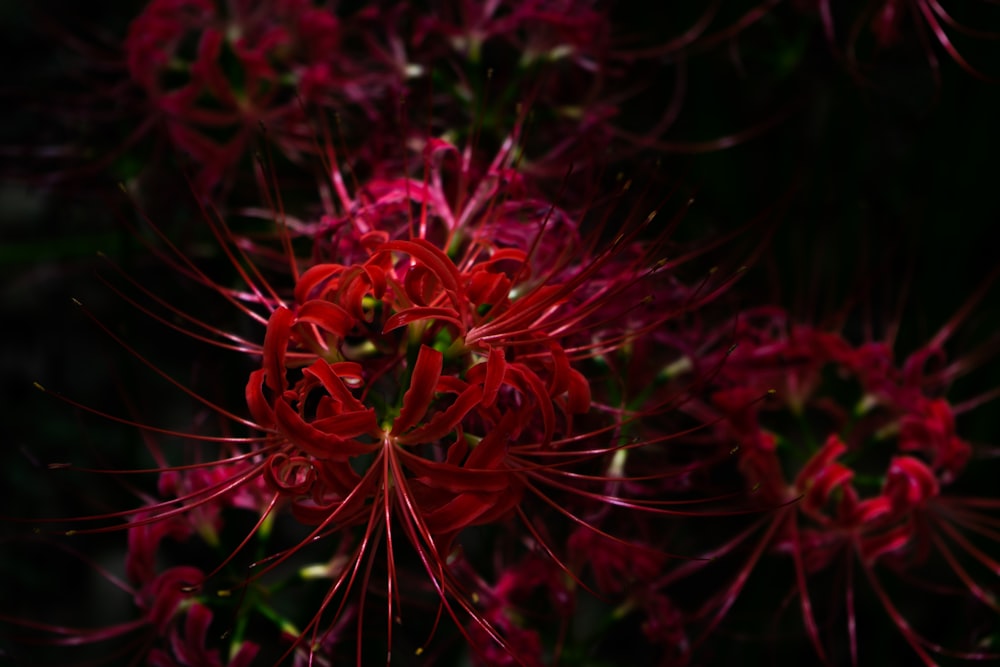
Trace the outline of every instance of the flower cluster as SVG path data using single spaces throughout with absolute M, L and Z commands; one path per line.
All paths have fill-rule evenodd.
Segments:
M 704 395 L 685 407 L 713 426 L 720 443 L 734 443 L 735 470 L 762 507 L 774 508 L 767 516 L 711 549 L 713 555 L 745 559 L 726 587 L 704 601 L 695 615 L 711 627 L 721 623 L 762 561 L 788 561 L 787 602 L 797 597 L 802 625 L 820 658 L 859 664 L 859 636 L 866 632 L 858 620 L 854 570 L 862 571 L 880 604 L 911 648 L 926 664 L 934 664 L 933 653 L 973 659 L 995 659 L 997 655 L 978 646 L 959 652 L 925 635 L 934 628 L 916 619 L 937 606 L 964 600 L 988 616 L 996 610 L 994 587 L 979 578 L 997 564 L 984 545 L 992 539 L 996 501 L 968 497 L 952 490 L 969 467 L 973 446 L 956 433 L 956 407 L 941 392 L 961 371 L 961 362 L 945 367 L 943 346 L 957 320 L 900 363 L 894 362 L 892 346 L 883 340 L 854 344 L 841 333 L 798 322 L 781 308 L 763 307 L 741 313 L 731 339 L 735 346 L 722 353 L 705 350 L 704 361 L 725 354 Z M 889 572 L 922 590 L 923 604 L 898 605 L 881 577 Z M 951 567 L 950 577 L 926 566 L 936 560 Z M 700 563 L 680 567 L 687 575 L 712 564 Z M 826 578 L 831 572 L 838 572 L 835 585 Z
M 131 252 L 110 259 L 106 288 L 156 333 L 136 333 L 84 300 L 73 303 L 133 363 L 173 393 L 167 398 L 122 386 L 123 409 L 34 385 L 84 415 L 141 434 L 143 446 L 116 462 L 75 451 L 50 474 L 112 481 L 127 501 L 89 492 L 92 510 L 29 518 L 17 506 L 1 510 L 8 524 L 37 523 L 11 550 L 40 547 L 88 578 L 82 597 L 118 601 L 83 619 L 53 604 L 0 605 L 0 627 L 15 630 L 0 652 L 36 664 L 141 664 L 159 667 L 379 664 L 583 665 L 736 663 L 758 651 L 833 664 L 873 664 L 893 650 L 925 663 L 999 660 L 1000 500 L 990 482 L 989 448 L 963 429 L 962 417 L 1000 395 L 992 385 L 960 395 L 955 380 L 994 359 L 997 339 L 955 357 L 957 332 L 971 326 L 990 293 L 987 279 L 939 332 L 898 360 L 894 325 L 879 338 L 851 306 L 830 327 L 760 294 L 755 265 L 780 261 L 780 218 L 800 194 L 784 191 L 735 231 L 726 231 L 721 207 L 700 218 L 688 176 L 661 178 L 663 163 L 764 139 L 800 111 L 801 102 L 762 103 L 735 127 L 723 120 L 707 141 L 699 123 L 725 118 L 725 104 L 684 124 L 689 82 L 726 68 L 749 80 L 767 44 L 776 49 L 766 86 L 773 93 L 791 76 L 795 39 L 815 39 L 825 57 L 859 76 L 865 28 L 880 49 L 894 47 L 909 15 L 940 86 L 939 46 L 960 70 L 985 78 L 953 45 L 950 34 L 971 32 L 937 1 L 874 2 L 859 10 L 822 1 L 666 9 L 652 17 L 581 0 L 322 3 L 309 0 L 149 0 L 119 34 L 105 75 L 123 96 L 113 118 L 129 136 L 87 167 L 100 173 L 153 135 L 180 160 L 188 197 L 162 211 L 154 173 L 123 178 Z M 102 150 L 100 133 L 81 132 L 82 153 Z M 708 162 L 673 164 L 710 181 Z M 955 609 L 966 623 L 939 622 L 943 608 Z

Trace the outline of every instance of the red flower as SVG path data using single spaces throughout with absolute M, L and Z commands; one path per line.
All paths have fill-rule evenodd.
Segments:
M 385 645 L 391 651 L 397 618 L 414 602 L 438 604 L 438 616 L 448 614 L 476 650 L 521 655 L 532 638 L 479 605 L 452 568 L 463 535 L 476 525 L 521 534 L 515 543 L 551 560 L 565 574 L 582 568 L 573 556 L 564 555 L 548 524 L 553 518 L 570 522 L 578 535 L 601 536 L 620 551 L 631 540 L 616 533 L 612 515 L 625 512 L 647 517 L 697 512 L 688 507 L 674 508 L 657 491 L 679 474 L 677 465 L 659 454 L 674 435 L 658 417 L 677 403 L 661 372 L 649 387 L 615 373 L 617 363 L 637 368 L 638 338 L 665 328 L 672 318 L 716 296 L 721 286 L 686 289 L 670 270 L 680 262 L 659 261 L 665 239 L 654 234 L 651 215 L 624 224 L 611 244 L 598 245 L 602 227 L 583 235 L 573 215 L 532 196 L 511 167 L 512 146 L 506 146 L 492 163 L 481 166 L 441 140 L 428 140 L 422 179 L 377 177 L 353 194 L 335 177 L 339 208 L 316 224 L 294 225 L 303 238 L 278 237 L 283 256 L 258 239 L 251 246 L 206 215 L 245 285 L 236 289 L 213 282 L 184 256 L 163 254 L 168 263 L 213 291 L 264 328 L 260 338 L 228 332 L 153 298 L 153 304 L 169 308 L 169 319 L 140 304 L 171 327 L 252 358 L 257 367 L 242 378 L 248 419 L 172 382 L 232 423 L 255 431 L 247 437 L 192 435 L 192 446 L 202 445 L 193 464 L 173 467 L 160 457 L 162 502 L 148 504 L 129 521 L 135 542 L 132 570 L 150 570 L 162 538 L 200 536 L 211 546 L 218 540 L 226 508 L 254 509 L 260 518 L 207 578 L 213 581 L 255 540 L 263 550 L 240 580 L 248 611 L 258 610 L 296 638 L 285 654 L 300 660 L 326 659 L 350 614 L 369 638 L 376 597 L 384 599 Z M 652 545 L 591 562 L 601 590 L 622 591 L 613 579 L 650 580 L 663 561 Z M 265 600 L 269 581 L 294 564 L 307 586 L 325 580 L 314 603 L 282 621 Z M 286 263 L 292 284 L 284 291 L 268 280 L 245 248 Z M 173 656 L 181 663 L 202 650 L 203 611 L 172 642 L 190 645 Z M 676 353 L 649 349 L 644 361 L 667 367 Z M 627 555 L 642 552 L 642 568 L 627 567 Z M 305 260 L 291 253 L 299 245 L 312 250 Z M 211 461 L 210 442 L 219 443 L 218 460 Z M 92 519 L 125 517 L 124 511 Z
M 842 335 L 795 323 L 779 309 L 751 311 L 736 329 L 736 349 L 728 350 L 711 380 L 710 406 L 694 401 L 686 408 L 706 419 L 715 413 L 721 440 L 738 443 L 737 468 L 767 514 L 751 528 L 742 530 L 730 541 L 706 554 L 715 560 L 746 547 L 748 555 L 728 587 L 702 604 L 694 616 L 707 624 L 702 639 L 727 616 L 754 569 L 777 554 L 791 556 L 795 574 L 789 595 L 798 597 L 805 629 L 821 659 L 832 655 L 822 639 L 829 624 L 816 616 L 822 600 L 836 600 L 844 591 L 817 590 L 827 571 L 847 572 L 846 632 L 853 664 L 858 663 L 858 612 L 854 607 L 853 569 L 861 567 L 887 614 L 911 648 L 926 664 L 933 664 L 932 653 L 975 659 L 995 657 L 976 647 L 957 650 L 934 643 L 915 629 L 880 581 L 883 573 L 892 571 L 940 595 L 971 595 L 995 611 L 994 599 L 968 568 L 990 569 L 996 561 L 979 543 L 995 541 L 996 501 L 949 495 L 947 488 L 962 477 L 973 448 L 956 434 L 952 405 L 944 398 L 932 397 L 963 365 L 957 363 L 944 372 L 924 372 L 927 358 L 941 355 L 941 347 L 958 322 L 950 322 L 937 337 L 898 366 L 892 361 L 890 344 L 872 342 L 854 347 Z M 956 583 L 925 573 L 933 560 L 944 564 Z M 692 562 L 667 578 L 671 583 L 708 566 Z M 702 361 L 711 366 L 712 354 Z
M 232 177 L 232 168 L 245 157 L 262 126 L 290 158 L 314 151 L 313 131 L 302 108 L 317 105 L 329 108 L 347 105 L 363 109 L 371 123 L 377 115 L 375 103 L 390 89 L 399 90 L 399 74 L 348 51 L 342 42 L 352 29 L 330 10 L 314 6 L 306 0 L 226 4 L 226 10 L 207 0 L 153 0 L 132 23 L 124 46 L 128 67 L 132 80 L 142 88 L 177 148 L 189 155 L 198 167 L 196 186 L 203 193 Z

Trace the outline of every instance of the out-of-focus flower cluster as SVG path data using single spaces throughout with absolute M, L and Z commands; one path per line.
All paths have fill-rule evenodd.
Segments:
M 780 203 L 734 232 L 685 228 L 694 189 L 658 175 L 664 156 L 706 153 L 759 139 L 796 113 L 794 95 L 762 107 L 740 127 L 715 127 L 712 138 L 680 134 L 690 61 L 726 52 L 739 71 L 741 42 L 759 49 L 761 34 L 798 20 L 849 77 L 871 84 L 874 54 L 914 42 L 939 87 L 943 52 L 960 72 L 989 78 L 954 45 L 954 32 L 979 43 L 989 39 L 935 1 L 875 2 L 856 10 L 826 2 L 721 3 L 659 15 L 647 26 L 623 9 L 584 1 L 524 0 L 322 4 L 305 0 L 151 0 L 132 18 L 108 69 L 120 101 L 111 123 L 128 126 L 127 138 L 105 147 L 98 118 L 68 154 L 82 157 L 46 183 L 109 170 L 122 177 L 135 236 L 181 296 L 169 296 L 113 263 L 110 291 L 193 352 L 189 382 L 84 302 L 82 313 L 194 410 L 189 422 L 129 401 L 126 415 L 71 395 L 63 401 L 143 434 L 143 465 L 54 463 L 121 483 L 133 501 L 77 516 L 40 519 L 41 541 L 117 534 L 126 545 L 118 562 L 65 545 L 53 551 L 86 565 L 103 588 L 123 591 L 119 620 L 66 622 L 0 610 L 15 660 L 164 667 L 370 664 L 730 664 L 749 649 L 836 664 L 878 664 L 887 651 L 905 651 L 909 661 L 999 661 L 1000 497 L 984 493 L 977 467 L 989 449 L 962 433 L 961 418 L 1000 394 L 992 386 L 957 400 L 952 384 L 994 355 L 996 341 L 956 355 L 953 340 L 989 296 L 989 284 L 955 303 L 954 317 L 914 349 L 897 351 L 894 333 L 856 335 L 860 316 L 851 309 L 831 327 L 742 289 L 752 264 L 769 252 Z M 156 209 L 155 181 L 114 163 L 148 140 L 179 156 L 194 215 L 181 221 Z M 961 612 L 965 625 L 939 622 L 942 608 Z

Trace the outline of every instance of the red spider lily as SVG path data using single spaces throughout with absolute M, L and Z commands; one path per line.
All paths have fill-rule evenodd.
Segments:
M 72 627 L 3 616 L 3 621 L 18 627 L 21 634 L 19 641 L 26 644 L 36 643 L 69 649 L 93 648 L 94 661 L 81 664 L 122 664 L 137 665 L 147 654 L 150 665 L 181 667 L 200 667 L 207 665 L 238 667 L 248 665 L 259 649 L 252 641 L 234 644 L 229 660 L 223 661 L 217 651 L 206 649 L 206 633 L 212 620 L 212 613 L 196 601 L 196 592 L 204 580 L 204 573 L 196 567 L 186 566 L 169 567 L 157 573 L 153 553 L 164 535 L 146 530 L 148 524 L 129 529 L 129 560 L 127 572 L 130 583 L 126 583 L 100 565 L 72 549 L 54 544 L 80 559 L 98 575 L 131 596 L 138 616 L 132 620 L 100 627 Z M 175 536 L 184 541 L 187 536 Z M 140 567 L 137 560 L 145 561 Z
M 291 2 L 226 3 L 225 9 L 207 0 L 153 0 L 132 23 L 124 46 L 129 72 L 164 121 L 175 146 L 190 155 L 198 166 L 196 184 L 201 192 L 220 183 L 244 155 L 263 125 L 290 158 L 311 150 L 313 133 L 305 119 L 304 106 L 353 106 L 362 109 L 370 121 L 379 115 L 374 105 L 390 89 L 399 90 L 399 74 L 347 55 L 344 44 L 352 28 L 331 11 L 303 0 Z
M 937 356 L 968 305 L 933 340 L 898 367 L 891 358 L 891 344 L 871 343 L 855 347 L 839 334 L 792 323 L 782 311 L 768 308 L 746 314 L 736 334 L 738 344 L 714 379 L 717 389 L 706 406 L 691 408 L 723 414 L 727 440 L 739 442 L 738 467 L 746 482 L 758 492 L 764 506 L 783 505 L 708 555 L 717 558 L 747 546 L 751 552 L 729 587 L 709 600 L 697 613 L 714 629 L 729 611 L 755 568 L 765 560 L 791 556 L 796 579 L 789 597 L 798 596 L 805 629 L 820 659 L 829 660 L 832 654 L 822 639 L 826 623 L 816 617 L 818 597 L 844 609 L 851 664 L 859 664 L 858 627 L 853 569 L 861 567 L 883 609 L 924 664 L 935 664 L 933 654 L 974 660 L 998 657 L 982 648 L 952 649 L 924 637 L 907 618 L 882 581 L 882 573 L 891 572 L 945 599 L 977 599 L 988 613 L 999 611 L 990 587 L 968 569 L 993 570 L 997 561 L 981 543 L 995 543 L 998 502 L 949 494 L 949 486 L 960 480 L 973 449 L 955 433 L 954 408 L 947 400 L 926 395 L 965 370 L 962 363 L 929 375 L 922 370 L 928 357 Z M 832 569 L 847 579 L 844 603 L 817 592 L 818 581 Z M 666 578 L 672 582 L 705 566 L 692 562 Z M 929 566 L 942 565 L 952 573 L 947 584 Z
M 208 211 L 204 214 L 245 286 L 236 289 L 218 284 L 169 243 L 161 256 L 170 266 L 212 291 L 263 328 L 261 340 L 224 330 L 181 311 L 135 283 L 144 299 L 121 295 L 164 324 L 218 347 L 251 356 L 259 366 L 243 379 L 249 419 L 217 405 L 171 378 L 119 338 L 141 361 L 223 418 L 258 433 L 249 437 L 188 435 L 147 426 L 206 446 L 195 463 L 176 467 L 159 458 L 160 492 L 173 498 L 87 520 L 125 519 L 134 537 L 131 571 L 149 572 L 161 538 L 197 533 L 210 544 L 218 541 L 220 507 L 254 508 L 261 518 L 204 581 L 211 581 L 253 542 L 273 539 L 275 522 L 291 516 L 306 532 L 255 560 L 241 584 L 249 611 L 257 605 L 270 577 L 330 544 L 320 566 L 299 568 L 309 582 L 318 571 L 327 582 L 314 606 L 280 628 L 297 637 L 283 657 L 322 660 L 348 614 L 356 614 L 359 664 L 375 596 L 385 600 L 385 641 L 391 652 L 397 618 L 426 592 L 408 572 L 421 569 L 437 602 L 431 634 L 443 613 L 450 615 L 475 650 L 495 646 L 519 661 L 518 633 L 479 605 L 463 579 L 451 571 L 459 538 L 473 526 L 523 527 L 522 541 L 572 578 L 580 567 L 562 555 L 545 524 L 552 517 L 571 522 L 578 540 L 611 545 L 624 557 L 626 542 L 598 525 L 607 509 L 652 517 L 692 513 L 661 497 L 632 493 L 678 472 L 672 463 L 629 472 L 646 448 L 662 449 L 675 436 L 663 425 L 647 430 L 640 425 L 676 404 L 670 396 L 621 390 L 621 379 L 607 374 L 608 361 L 629 362 L 634 341 L 718 294 L 725 284 L 685 289 L 670 272 L 691 255 L 660 260 L 669 226 L 656 236 L 651 215 L 624 224 L 610 243 L 598 246 L 606 221 L 584 236 L 569 213 L 525 196 L 511 167 L 511 144 L 479 176 L 472 155 L 433 139 L 426 143 L 424 178 L 376 178 L 352 197 L 338 174 L 333 178 L 338 210 L 319 224 L 299 228 L 315 236 L 311 260 L 295 256 L 288 228 L 277 235 L 294 285 L 285 292 L 266 279 L 243 243 Z M 206 618 L 200 610 L 189 628 L 169 641 L 197 643 Z M 599 583 L 624 566 L 620 559 L 595 565 Z M 640 573 L 647 580 L 661 560 L 651 555 Z M 603 368 L 596 389 L 583 370 Z M 203 605 L 209 600 L 202 584 L 191 588 Z M 199 653 L 189 646 L 174 657 L 184 661 Z M 375 563 L 384 556 L 385 579 L 375 576 Z M 216 461 L 206 449 L 212 441 L 222 445 Z M 554 241 L 548 226 L 572 233 Z M 659 309 L 646 295 L 659 289 Z M 121 526 L 86 529 L 101 533 Z
M 430 566 L 448 552 L 456 535 L 468 527 L 501 519 L 520 509 L 525 490 L 540 493 L 537 483 L 555 484 L 560 491 L 572 489 L 551 464 L 531 458 L 567 449 L 579 462 L 609 455 L 615 448 L 578 449 L 571 418 L 590 409 L 590 387 L 558 340 L 571 328 L 576 335 L 610 295 L 622 294 L 640 277 L 626 268 L 627 280 L 587 293 L 587 281 L 607 259 L 600 256 L 558 280 L 554 270 L 539 281 L 528 266 L 528 251 L 488 246 L 477 237 L 463 248 L 460 225 L 449 221 L 467 219 L 484 202 L 474 196 L 457 216 L 445 215 L 431 189 L 407 182 L 408 198 L 420 202 L 420 238 L 391 241 L 387 232 L 370 231 L 358 240 L 369 254 L 364 264 L 315 264 L 298 277 L 294 306 L 277 306 L 269 318 L 262 353 L 262 368 L 252 374 L 246 396 L 256 423 L 281 436 L 267 460 L 267 478 L 280 496 L 289 499 L 297 518 L 323 532 L 334 525 L 366 524 L 366 541 L 376 527 L 389 531 L 393 519 L 398 519 L 442 595 L 454 584 Z M 444 218 L 447 242 L 458 262 L 425 238 L 429 218 Z M 500 641 L 493 626 L 476 616 L 478 626 Z M 389 560 L 390 613 L 395 573 Z M 583 301 L 570 299 L 583 290 Z M 639 508 L 633 501 L 617 501 Z

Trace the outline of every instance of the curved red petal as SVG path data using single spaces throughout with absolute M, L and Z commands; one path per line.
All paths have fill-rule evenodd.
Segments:
M 297 412 L 284 401 L 278 401 L 275 407 L 275 414 L 277 425 L 285 436 L 294 444 L 305 452 L 318 458 L 339 461 L 345 460 L 349 457 L 369 453 L 373 450 L 374 445 L 362 443 L 322 431 L 305 422 Z
M 412 307 L 399 312 L 389 318 L 384 324 L 382 333 L 387 333 L 416 321 L 429 319 L 451 321 L 459 328 L 459 332 L 464 332 L 465 327 L 458 312 L 450 308 L 436 307 Z
M 399 435 L 413 427 L 420 420 L 424 417 L 434 397 L 434 392 L 441 374 L 444 354 L 423 344 L 419 350 L 410 381 L 410 385 L 404 395 L 402 407 L 392 426 L 391 435 Z
M 353 327 L 356 321 L 348 312 L 338 305 L 329 301 L 314 299 L 301 305 L 297 310 L 295 316 L 296 322 L 307 322 L 316 325 L 340 338 L 344 338 Z
M 397 441 L 402 444 L 420 444 L 433 442 L 443 437 L 453 430 L 470 411 L 480 404 L 482 397 L 482 388 L 477 385 L 472 385 L 456 398 L 455 402 L 445 410 L 435 415 L 427 424 L 408 433 L 398 436 Z
M 268 321 L 263 348 L 263 359 L 262 366 L 265 373 L 265 381 L 268 388 L 277 393 L 283 392 L 287 387 L 287 380 L 285 376 L 285 360 L 291 327 L 294 317 L 291 311 L 280 305 L 272 314 Z

